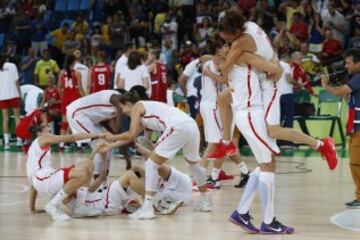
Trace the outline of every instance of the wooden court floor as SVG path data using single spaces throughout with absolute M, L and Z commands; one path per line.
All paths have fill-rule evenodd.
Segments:
M 352 219 L 345 214 L 342 219 L 357 227 L 350 229 L 335 225 L 330 221 L 331 217 L 345 210 L 343 203 L 353 199 L 353 186 L 348 166 L 348 158 L 341 159 L 337 169 L 333 172 L 329 171 L 325 162 L 318 157 L 279 157 L 278 162 L 278 173 L 276 177 L 276 213 L 280 221 L 295 227 L 295 234 L 286 236 L 274 236 L 252 235 L 246 234 L 238 227 L 228 222 L 227 218 L 236 207 L 243 190 L 236 189 L 232 186 L 238 181 L 238 177 L 232 182 L 224 184 L 220 190 L 210 192 L 214 206 L 213 213 L 194 213 L 190 207 L 183 207 L 173 216 L 158 217 L 154 220 L 141 221 L 131 220 L 124 215 L 86 219 L 74 219 L 63 223 L 53 222 L 47 214 L 30 215 L 28 209 L 28 185 L 25 176 L 25 157 L 22 153 L 0 152 L 0 240 L 17 239 L 21 240 L 34 239 L 60 240 L 91 239 L 103 240 L 120 239 L 166 240 L 173 239 L 204 239 L 225 240 L 229 239 L 300 240 L 325 240 L 360 239 L 360 211 L 352 210 Z M 74 153 L 72 154 L 53 154 L 53 160 L 54 166 L 63 166 L 77 161 L 88 155 Z M 124 163 L 116 157 L 113 161 L 110 174 L 112 178 L 120 175 L 124 170 Z M 252 209 L 254 221 L 258 226 L 260 222 L 261 212 L 258 198 L 256 198 Z M 179 169 L 188 172 L 187 166 L 179 156 L 170 162 Z M 237 174 L 237 168 L 228 160 L 224 168 L 228 173 Z M 255 166 L 255 162 L 250 156 L 245 159 L 252 170 Z M 37 207 L 43 207 L 47 199 L 41 197 Z M 199 198 L 198 193 L 194 193 L 194 199 Z M 141 160 L 136 160 L 135 164 L 141 164 Z

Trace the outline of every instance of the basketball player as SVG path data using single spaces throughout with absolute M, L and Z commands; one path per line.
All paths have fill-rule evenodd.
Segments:
M 240 13 L 234 10 L 228 10 L 220 23 L 219 34 L 226 42 L 231 43 L 231 47 L 224 62 L 219 68 L 223 77 L 227 79 L 228 74 L 234 64 L 244 51 L 252 52 L 268 60 L 272 59 L 276 55 L 266 34 L 259 26 L 252 22 L 246 22 Z M 288 128 L 282 128 L 280 125 L 280 94 L 277 93 L 277 88 L 276 83 L 267 78 L 263 72 L 260 77 L 261 79 L 261 88 L 267 126 L 270 136 L 276 139 L 290 141 L 298 143 L 303 143 L 316 149 L 326 159 L 330 169 L 334 169 L 337 164 L 336 152 L 333 139 L 329 137 L 321 140 L 318 140 L 296 130 Z M 218 99 L 221 117 L 224 127 L 222 142 L 217 147 L 214 153 L 209 155 L 211 157 L 219 157 L 224 156 L 228 153 L 235 151 L 235 147 L 230 140 L 232 116 L 231 107 L 231 96 L 230 91 L 226 91 Z M 275 77 L 276 80 L 281 76 L 280 72 Z
M 97 64 L 90 68 L 89 81 L 89 87 L 88 91 L 90 94 L 93 93 L 98 92 L 102 90 L 107 90 L 110 88 L 110 84 L 112 71 L 110 65 L 105 63 L 105 60 L 106 56 L 104 51 L 98 51 L 97 54 Z
M 167 70 L 165 65 L 159 62 L 160 52 L 160 50 L 156 50 L 154 49 L 149 51 L 147 62 L 147 66 L 150 74 L 151 84 L 151 94 L 150 99 L 154 101 L 158 101 L 166 103 L 167 101 L 167 95 L 166 97 L 167 89 Z
M 61 168 L 56 170 L 52 167 L 51 160 L 51 145 L 60 143 L 61 142 L 71 142 L 91 138 L 98 138 L 101 134 L 81 134 L 63 135 L 59 136 L 51 134 L 49 129 L 46 125 L 42 124 L 37 129 L 38 136 L 32 143 L 28 152 L 26 166 L 27 176 L 31 186 L 30 195 L 30 212 L 37 213 L 35 206 L 37 194 L 46 194 L 53 197 L 49 203 L 45 207 L 45 211 L 51 216 L 54 221 L 65 221 L 71 218 L 61 210 L 61 206 L 65 199 L 75 193 L 77 189 L 83 186 L 87 186 L 91 180 L 91 173 L 93 169 L 93 165 L 91 160 L 85 160 L 69 167 Z M 89 216 L 96 213 L 84 207 L 81 207 L 75 210 L 80 214 Z
M 59 77 L 59 91 L 62 98 L 61 101 L 61 113 L 62 117 L 61 130 L 61 135 L 65 135 L 68 130 L 68 124 L 66 116 L 66 107 L 71 103 L 82 96 L 84 96 L 84 93 L 82 85 L 81 77 L 80 73 L 74 70 L 75 63 L 75 57 L 72 55 L 68 55 L 65 61 L 65 70 L 61 71 Z M 64 143 L 60 143 L 60 149 L 63 150 L 64 148 Z
M 262 95 L 258 70 L 249 65 L 254 54 L 244 53 L 238 60 L 233 67 L 229 74 L 229 81 L 233 102 L 233 108 L 235 124 L 247 141 L 258 163 L 259 167 L 254 170 L 245 189 L 237 209 L 231 214 L 230 221 L 240 226 L 250 233 L 275 234 L 290 234 L 294 232 L 293 228 L 285 226 L 276 220 L 274 211 L 275 181 L 275 161 L 272 155 L 280 152 L 274 140 L 268 135 L 266 127 Z M 249 214 L 249 209 L 257 188 L 258 188 L 263 212 L 263 219 L 260 230 L 251 223 L 251 217 Z M 263 59 L 264 64 L 269 62 Z
M 154 150 L 145 164 L 145 199 L 142 207 L 134 213 L 133 218 L 138 219 L 151 219 L 155 217 L 153 206 L 154 200 L 154 196 L 157 192 L 158 170 L 168 159 L 174 156 L 182 148 L 186 161 L 190 164 L 190 169 L 193 175 L 201 193 L 200 201 L 195 206 L 195 210 L 206 212 L 212 211 L 212 206 L 209 198 L 206 193 L 206 177 L 204 169 L 199 164 L 200 159 L 199 154 L 200 134 L 196 122 L 185 113 L 176 108 L 167 105 L 163 103 L 152 101 L 139 101 L 139 94 L 135 91 L 131 91 L 123 95 L 120 104 L 124 113 L 131 117 L 130 131 L 114 136 L 107 136 L 106 140 L 111 141 L 125 141 L 129 142 L 133 140 L 142 132 L 144 128 L 157 131 L 162 131 L 163 133 L 159 139 Z
M 72 133 L 87 133 L 98 134 L 104 131 L 104 126 L 109 131 L 116 133 L 120 133 L 122 129 L 123 116 L 120 104 L 120 99 L 121 95 L 120 92 L 113 90 L 104 90 L 97 92 L 78 99 L 70 104 L 67 108 L 67 120 L 71 129 Z M 97 178 L 101 169 L 101 156 L 96 153 L 94 161 L 94 177 Z M 107 122 L 115 117 L 115 127 L 108 126 Z M 127 162 L 127 169 L 131 168 L 130 162 L 126 154 L 124 154 Z M 110 161 L 111 157 L 111 151 L 109 151 L 107 155 L 107 161 Z M 94 146 L 95 142 L 92 142 L 92 147 Z
M 213 152 L 215 150 L 215 146 L 221 141 L 221 137 L 222 125 L 217 106 L 216 101 L 217 96 L 222 90 L 226 88 L 225 84 L 218 83 L 214 80 L 207 76 L 206 77 L 203 73 L 202 78 L 202 83 L 200 109 L 200 113 L 203 119 L 205 140 L 207 143 L 207 147 L 203 155 L 202 166 L 206 165 L 207 159 L 208 154 Z M 221 166 L 223 165 L 225 158 L 221 158 L 214 161 L 214 165 L 212 170 L 211 175 L 208 179 L 208 187 L 211 189 L 215 189 L 220 187 L 220 181 Z M 235 186 L 242 187 L 246 184 L 249 177 L 249 171 L 245 163 L 241 159 L 238 149 L 234 154 L 230 156 L 233 161 L 240 166 L 241 175 L 239 184 Z M 213 60 L 209 60 L 203 64 L 203 69 L 208 69 L 211 71 L 216 73 L 216 67 Z M 208 44 L 207 48 L 213 53 L 215 53 L 215 49 L 214 43 Z M 237 137 L 235 140 L 236 141 L 240 140 Z

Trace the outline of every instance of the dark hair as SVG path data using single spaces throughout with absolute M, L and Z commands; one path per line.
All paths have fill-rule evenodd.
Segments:
M 30 125 L 29 130 L 31 134 L 32 139 L 38 138 L 37 137 L 39 132 L 42 132 L 46 127 L 46 125 L 45 124 L 41 124 L 39 125 L 31 126 Z
M 123 89 L 117 88 L 119 89 L 113 89 L 116 91 L 121 94 L 123 94 L 127 93 L 127 91 Z
M 142 64 L 141 59 L 142 61 L 142 55 L 141 53 L 137 51 L 134 51 L 130 53 L 128 59 L 128 65 L 129 69 L 134 70 L 134 69 Z
M 4 54 L 0 54 L 0 71 L 4 71 L 3 70 L 4 65 L 7 60 L 7 56 Z
M 142 86 L 134 86 L 127 92 L 120 97 L 120 103 L 122 104 L 126 104 L 126 102 L 129 102 L 134 104 L 139 101 L 142 100 L 149 100 L 149 99 L 146 93 L 146 89 Z
M 126 42 L 125 44 L 124 42 L 123 49 L 124 52 L 128 51 L 128 50 L 133 48 L 133 43 L 131 42 Z
M 347 50 L 346 50 L 344 54 L 344 58 L 351 57 L 352 57 L 353 62 L 356 63 L 360 62 L 360 49 L 356 48 L 352 48 Z
M 68 78 L 71 78 L 71 66 L 75 61 L 75 56 L 73 55 L 67 55 L 65 59 L 65 68 Z
M 97 60 L 101 59 L 101 60 L 105 61 L 106 57 L 106 53 L 104 51 L 100 50 L 97 52 Z
M 160 58 L 161 50 L 159 49 L 152 49 L 150 50 L 151 54 L 153 54 L 157 60 L 158 59 Z
M 219 27 L 219 32 L 223 32 L 230 33 L 234 34 L 237 30 L 240 30 L 240 32 L 244 32 L 245 30 L 245 20 L 244 16 L 240 12 L 236 10 L 231 9 L 225 11 L 225 16 L 220 20 Z

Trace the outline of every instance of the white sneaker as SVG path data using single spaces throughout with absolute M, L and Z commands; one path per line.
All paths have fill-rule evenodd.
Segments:
M 120 210 L 118 208 L 112 207 L 107 207 L 109 208 L 105 208 L 103 212 L 104 215 L 108 216 L 112 216 L 120 214 Z
M 155 214 L 160 215 L 170 215 L 175 213 L 179 207 L 180 207 L 185 203 L 182 201 L 175 201 L 159 200 L 158 204 L 156 205 L 154 205 L 155 213 Z
M 10 145 L 9 144 L 5 144 L 3 147 L 4 150 L 10 150 Z
M 49 202 L 45 207 L 44 210 L 51 216 L 54 221 L 66 221 L 70 220 L 70 217 L 61 210 L 60 208 L 53 204 Z
M 155 216 L 154 210 L 152 206 L 150 207 L 145 207 L 143 206 L 135 212 L 131 214 L 129 214 L 129 218 L 134 219 L 151 219 L 155 218 L 156 214 Z
M 74 209 L 73 214 L 72 216 L 76 218 L 87 217 L 92 217 L 100 215 L 103 212 L 99 209 L 97 209 L 93 207 L 89 207 L 85 205 L 82 205 Z
M 212 205 L 211 201 L 207 198 L 202 198 L 198 201 L 200 202 L 195 203 L 194 206 L 193 205 L 195 211 L 204 212 L 211 212 L 212 210 Z

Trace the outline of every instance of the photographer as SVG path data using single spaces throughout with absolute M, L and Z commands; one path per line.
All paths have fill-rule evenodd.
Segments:
M 345 84 L 337 87 L 329 86 L 329 76 L 322 76 L 322 84 L 326 91 L 336 96 L 348 97 L 349 110 L 347 127 L 347 131 L 350 135 L 349 151 L 350 157 L 350 168 L 351 172 L 356 188 L 356 199 L 351 202 L 345 203 L 346 207 L 351 208 L 360 208 L 360 49 L 353 48 L 346 51 L 344 55 L 345 61 L 345 68 L 347 69 L 348 73 L 352 75 L 352 78 Z

